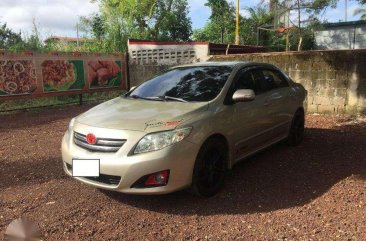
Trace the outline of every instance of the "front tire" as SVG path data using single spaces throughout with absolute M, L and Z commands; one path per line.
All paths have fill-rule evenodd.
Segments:
M 228 159 L 228 153 L 225 141 L 218 138 L 211 138 L 206 141 L 201 148 L 198 154 L 194 167 L 192 185 L 191 189 L 195 195 L 203 197 L 209 197 L 213 196 L 219 192 L 223 186 L 226 174 Z
M 298 110 L 294 115 L 290 130 L 288 138 L 288 144 L 291 146 L 296 146 L 300 144 L 303 140 L 305 127 L 305 118 L 304 113 L 302 110 Z

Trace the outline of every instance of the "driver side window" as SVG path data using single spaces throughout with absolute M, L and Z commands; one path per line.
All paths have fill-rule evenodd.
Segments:
M 252 73 L 251 71 L 246 71 L 240 75 L 237 84 L 236 89 L 254 89 L 254 83 Z
M 242 89 L 252 89 L 255 93 L 257 95 L 262 93 L 264 91 L 261 91 L 259 80 L 262 76 L 260 71 L 256 69 L 250 69 L 252 70 L 247 70 L 242 72 L 239 76 L 237 81 L 235 90 Z

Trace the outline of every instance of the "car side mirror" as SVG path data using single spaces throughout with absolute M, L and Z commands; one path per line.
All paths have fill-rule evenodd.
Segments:
M 255 98 L 255 94 L 253 90 L 251 89 L 239 89 L 235 91 L 232 98 L 235 103 L 238 102 L 246 102 L 253 101 Z
M 131 89 L 128 91 L 134 91 L 132 90 L 136 89 L 137 86 L 133 86 L 129 88 Z

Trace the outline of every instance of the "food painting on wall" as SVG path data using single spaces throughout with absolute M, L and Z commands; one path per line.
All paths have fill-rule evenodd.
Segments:
M 45 60 L 42 64 L 42 72 L 43 78 L 44 92 L 60 91 L 81 90 L 83 89 L 85 83 L 84 80 L 84 75 L 83 60 Z
M 106 61 L 98 60 L 96 61 L 89 61 L 88 64 L 88 81 L 91 89 L 92 88 L 106 88 L 119 87 L 121 84 L 122 73 L 121 72 L 121 61 Z
M 0 60 L 0 96 L 19 95 L 32 94 L 37 88 L 37 82 L 35 65 L 34 61 L 30 60 Z

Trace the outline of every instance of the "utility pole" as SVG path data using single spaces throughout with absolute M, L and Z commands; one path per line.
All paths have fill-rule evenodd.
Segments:
M 235 44 L 238 45 L 239 45 L 240 40 L 239 33 L 239 0 L 237 0 L 236 3 L 236 25 L 235 40 Z
M 347 13 L 348 9 L 347 11 L 348 6 L 347 8 L 348 2 L 348 0 L 345 0 L 345 22 L 347 22 L 347 18 L 348 18 Z
M 77 41 L 77 47 L 79 47 L 79 25 L 77 22 L 76 27 Z

